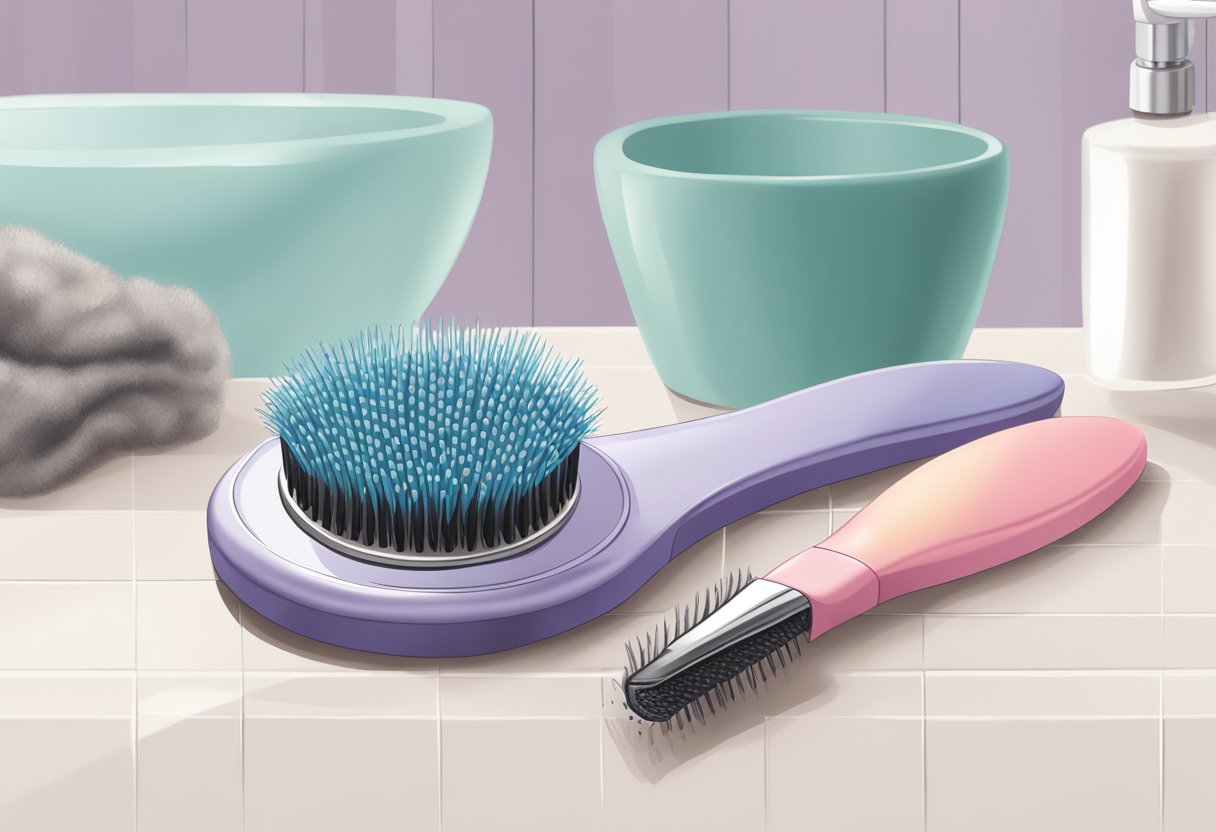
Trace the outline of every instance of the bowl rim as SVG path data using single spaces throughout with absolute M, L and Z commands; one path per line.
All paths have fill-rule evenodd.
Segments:
M 383 143 L 463 129 L 493 120 L 489 108 L 474 102 L 440 98 L 371 94 L 311 93 L 86 93 L 17 95 L 0 97 L 0 122 L 7 111 L 66 110 L 114 107 L 226 107 L 273 108 L 278 107 L 335 109 L 353 108 L 416 111 L 440 117 L 435 123 L 390 130 L 342 133 L 320 137 L 276 139 L 272 141 L 118 148 L 90 148 L 54 150 L 0 148 L 0 167 L 52 167 L 107 168 L 142 167 L 243 166 L 297 163 L 329 158 L 338 149 Z
M 669 178 L 758 184 L 825 183 L 863 180 L 878 181 L 911 177 L 973 166 L 1008 153 L 1005 144 L 989 133 L 962 124 L 925 117 L 883 113 L 808 109 L 739 109 L 663 117 L 636 122 L 611 131 L 598 141 L 595 152 L 597 159 L 608 160 L 622 170 Z M 624 144 L 629 138 L 646 130 L 673 125 L 741 118 L 768 117 L 774 116 L 829 122 L 860 122 L 899 125 L 959 133 L 981 140 L 985 146 L 980 153 L 960 160 L 934 165 L 864 173 L 771 175 L 767 174 L 705 173 L 679 170 L 640 162 L 626 154 Z

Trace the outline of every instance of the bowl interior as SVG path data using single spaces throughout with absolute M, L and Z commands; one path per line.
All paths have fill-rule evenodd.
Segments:
M 52 107 L 0 108 L 0 150 L 49 150 L 74 151 L 233 145 L 315 139 L 403 130 L 437 125 L 445 120 L 440 114 L 408 109 L 347 106 L 326 107 L 193 104 L 189 105 Z
M 817 177 L 896 173 L 957 164 L 989 153 L 991 143 L 981 136 L 943 124 L 784 113 L 760 114 L 696 119 L 646 127 L 624 139 L 624 156 L 637 163 L 660 169 L 693 174 L 789 177 Z

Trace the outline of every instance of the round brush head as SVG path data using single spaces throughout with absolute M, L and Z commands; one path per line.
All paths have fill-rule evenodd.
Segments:
M 505 557 L 533 545 L 557 529 L 577 498 L 579 443 L 593 431 L 599 414 L 595 390 L 583 376 L 578 361 L 559 358 L 535 333 L 422 325 L 416 328 L 366 332 L 340 344 L 307 351 L 265 394 L 264 422 L 281 437 L 282 469 L 279 485 L 285 508 L 301 528 L 329 547 L 361 559 L 407 566 L 450 566 Z

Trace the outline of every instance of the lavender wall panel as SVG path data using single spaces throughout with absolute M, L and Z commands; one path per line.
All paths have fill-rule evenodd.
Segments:
M 396 0 L 305 0 L 304 33 L 304 86 L 307 91 L 346 93 L 393 93 L 396 89 L 396 15 Z
M 1058 20 L 1046 26 L 1038 16 L 1027 14 L 1024 0 L 961 0 L 961 121 L 993 133 L 1004 141 L 1010 149 L 1013 179 L 1003 236 L 980 322 L 990 326 L 1075 324 L 1073 296 L 1076 292 L 1076 276 L 1062 276 L 1065 213 L 1062 202 L 1065 145 L 1061 92 L 1065 35 Z
M 436 96 L 469 100 L 487 105 L 494 115 L 494 146 L 487 188 L 470 236 L 454 268 L 428 312 L 433 316 L 458 316 L 458 322 L 471 324 L 476 319 L 485 324 L 529 324 L 532 316 L 532 0 L 434 0 L 434 83 Z
M 1062 54 L 1061 75 L 1058 82 L 1062 92 L 1062 133 L 1055 139 L 1062 157 L 1063 250 L 1059 270 L 1063 295 L 1061 324 L 1081 324 L 1081 141 L 1084 130 L 1093 125 L 1129 116 L 1128 67 L 1134 56 L 1134 20 L 1125 5 L 1104 0 L 1071 0 L 1061 8 L 1065 48 Z M 1037 308 L 1028 307 L 1012 322 L 1031 321 L 1041 314 Z M 1083 49 L 1076 48 L 1075 44 L 1085 44 Z
M 85 92 L 130 90 L 134 82 L 134 13 L 131 0 L 3 0 L 0 24 L 0 93 L 30 93 Z
M 884 0 L 732 0 L 730 11 L 730 106 L 735 109 L 792 107 L 884 111 Z
M 958 46 L 959 0 L 887 0 L 886 19 L 886 112 L 908 114 L 957 121 L 959 105 L 959 51 Z
M 132 9 L 133 43 L 133 68 L 132 89 L 141 92 L 171 92 L 186 89 L 186 0 L 130 0 Z
M 406 95 L 433 96 L 433 0 L 396 0 L 395 39 L 395 65 L 396 93 Z
M 620 125 L 663 115 L 727 108 L 727 0 L 536 0 L 535 315 L 536 324 L 630 324 L 633 319 L 606 239 L 595 191 L 592 160 L 595 141 Z
M 187 0 L 187 82 L 189 91 L 299 91 L 303 90 L 304 40 L 304 0 Z

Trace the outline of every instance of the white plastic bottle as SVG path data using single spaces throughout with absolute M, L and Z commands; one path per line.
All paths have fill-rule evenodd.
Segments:
M 1216 117 L 1194 113 L 1194 67 L 1186 57 L 1194 33 L 1190 18 L 1216 15 L 1216 0 L 1132 0 L 1137 22 L 1137 57 L 1131 68 L 1131 105 L 1135 117 L 1092 127 L 1083 137 L 1082 254 L 1086 329 L 1091 374 L 1098 383 L 1121 389 L 1182 388 L 1216 383 Z

